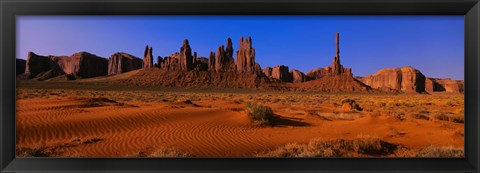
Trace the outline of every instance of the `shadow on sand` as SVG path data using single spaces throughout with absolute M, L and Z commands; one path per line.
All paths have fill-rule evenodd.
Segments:
M 274 121 L 276 127 L 285 127 L 289 126 L 302 127 L 311 126 L 311 124 L 309 123 L 304 122 L 300 121 L 303 119 L 299 118 L 284 117 L 280 115 L 276 115 L 276 117 Z

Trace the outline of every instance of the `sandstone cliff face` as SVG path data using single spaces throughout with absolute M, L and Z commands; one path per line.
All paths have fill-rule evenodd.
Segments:
M 317 68 L 313 69 L 306 73 L 306 78 L 307 76 L 308 80 L 313 80 L 319 78 L 321 78 L 327 75 L 328 75 L 326 68 Z
M 295 69 L 293 69 L 289 72 L 293 83 L 298 83 L 305 82 L 306 80 L 305 74 Z
M 272 68 L 267 66 L 268 67 L 265 67 L 262 71 L 267 77 L 271 77 L 272 75 L 272 71 L 273 69 Z
M 193 70 L 198 71 L 208 71 L 208 64 L 209 59 L 204 57 L 200 57 L 196 58 L 196 61 L 195 61 Z
M 464 81 L 462 80 L 453 80 L 446 78 L 448 79 L 432 78 L 426 78 L 425 84 L 426 86 L 425 90 L 430 93 L 433 92 L 442 92 L 459 93 L 463 93 L 464 91 Z
M 291 76 L 290 75 L 288 66 L 280 65 L 276 65 L 278 66 L 274 66 L 272 70 L 272 74 L 271 78 L 277 79 L 283 82 L 292 82 Z
M 392 89 L 402 91 L 406 93 L 425 93 L 425 76 L 419 71 L 413 67 L 407 66 L 408 67 L 396 68 L 388 68 L 379 70 L 377 73 L 358 79 L 367 85 L 371 86 L 372 88 L 383 89 Z
M 208 69 L 209 71 L 213 71 L 217 70 L 214 68 L 216 67 L 215 64 L 216 61 L 215 56 L 215 52 L 211 51 L 213 52 L 210 52 L 210 55 L 208 61 Z
M 217 49 L 217 51 L 215 59 L 215 70 L 217 73 L 220 72 L 225 72 L 234 71 L 235 69 L 235 63 L 233 57 L 227 55 L 230 55 L 226 53 L 223 45 Z
M 153 48 L 148 46 L 148 44 L 145 49 L 143 63 L 143 68 L 150 68 L 154 67 L 153 64 Z
M 108 75 L 111 75 L 124 73 L 129 71 L 136 70 L 142 68 L 144 61 L 139 58 L 129 54 L 121 52 L 119 52 L 110 56 L 108 62 Z
M 100 76 L 107 75 L 108 69 L 108 60 L 86 52 L 82 52 L 76 53 L 70 56 L 41 56 L 37 55 L 32 52 L 29 52 L 28 57 L 25 73 L 28 78 L 36 78 L 40 80 L 43 80 L 61 75 L 66 74 L 69 79 L 84 78 L 95 77 Z
M 177 70 L 184 71 L 189 71 L 193 69 L 194 67 L 194 58 L 192 55 L 192 51 L 190 47 L 189 43 L 187 39 L 185 39 L 180 49 L 180 52 L 176 52 L 162 59 L 159 56 L 158 64 L 157 66 L 162 69 L 173 71 L 179 71 Z
M 16 75 L 23 74 L 25 71 L 26 64 L 26 60 L 20 59 L 16 59 Z
M 245 39 L 241 36 L 239 43 L 239 50 L 237 51 L 236 64 L 237 72 L 240 73 L 257 73 L 261 71 L 256 71 L 259 69 L 255 69 L 255 50 L 252 46 L 252 41 L 251 37 L 249 37 Z
M 38 55 L 32 52 L 28 52 L 28 58 L 26 62 L 25 73 L 26 77 L 31 79 L 41 75 L 49 71 L 54 71 L 57 73 L 63 73 L 58 65 L 48 57 Z
M 189 43 L 187 39 L 185 39 L 182 46 L 180 50 L 179 61 L 181 65 L 180 68 L 180 70 L 188 71 L 193 69 L 193 60 L 192 51 L 190 47 Z

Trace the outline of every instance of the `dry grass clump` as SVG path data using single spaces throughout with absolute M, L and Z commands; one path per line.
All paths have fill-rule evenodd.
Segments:
M 41 145 L 33 146 L 17 146 L 16 149 L 16 156 L 19 157 L 56 157 L 65 156 L 65 149 L 70 147 L 74 147 L 82 145 L 86 145 L 102 141 L 105 139 L 101 138 L 94 137 L 94 138 L 81 139 L 77 138 L 70 141 L 64 142 L 59 142 L 53 145 L 39 144 Z
M 40 146 L 30 147 L 21 147 L 17 146 L 16 149 L 16 156 L 19 157 L 55 157 L 60 155 L 60 152 L 58 147 L 53 147 L 45 145 L 38 145 Z
M 430 120 L 430 117 L 427 116 L 423 114 L 419 114 L 415 113 L 410 115 L 412 118 L 424 120 Z
M 442 158 L 462 157 L 464 157 L 464 150 L 462 149 L 450 147 L 440 147 L 430 146 L 420 150 L 416 155 L 416 157 L 423 157 Z
M 462 114 L 456 114 L 440 112 L 436 114 L 435 115 L 435 119 L 437 119 L 443 121 L 451 121 L 455 123 L 464 123 L 464 115 Z
M 146 152 L 139 152 L 137 156 L 140 157 L 193 157 L 193 155 L 191 155 L 185 152 L 183 152 L 177 149 L 171 148 L 162 147 L 162 148 L 157 149 L 152 152 L 151 151 L 148 155 Z
M 256 102 L 252 102 L 248 101 L 250 102 L 246 102 L 246 107 L 245 109 L 248 115 L 253 121 L 256 126 L 267 126 L 265 125 L 273 126 L 274 124 L 275 115 L 274 115 L 273 111 L 270 107 L 258 104 Z
M 258 157 L 341 157 L 364 156 L 386 156 L 393 153 L 398 147 L 398 145 L 386 142 L 377 137 L 365 136 L 361 135 L 352 140 L 340 139 L 330 141 L 326 141 L 319 139 L 315 139 L 311 140 L 308 144 L 303 144 L 291 143 L 284 146 L 268 152 L 264 153 L 257 154 Z

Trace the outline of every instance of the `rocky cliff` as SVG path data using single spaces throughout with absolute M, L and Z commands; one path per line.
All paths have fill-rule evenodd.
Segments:
M 252 41 L 251 37 L 249 37 L 245 39 L 241 36 L 239 43 L 239 50 L 237 51 L 236 64 L 236 68 L 238 73 L 260 73 L 261 71 L 262 70 L 256 68 L 255 55 L 255 50 L 252 46 Z
M 100 76 L 107 75 L 108 69 L 108 61 L 104 58 L 91 54 L 87 52 L 82 52 L 76 53 L 70 56 L 43 56 L 37 55 L 33 52 L 29 52 L 25 71 L 26 76 L 31 79 L 34 78 L 41 80 L 47 79 L 61 75 L 66 74 L 68 79 L 87 78 Z
M 16 75 L 23 74 L 25 71 L 26 64 L 26 60 L 20 59 L 16 59 Z
M 153 48 L 148 46 L 149 45 L 147 45 L 144 52 L 143 67 L 144 68 L 150 68 L 154 67 L 153 58 Z
M 385 90 L 390 89 L 398 90 L 407 93 L 422 93 L 426 92 L 425 89 L 425 76 L 418 70 L 410 66 L 399 68 L 388 68 L 382 69 L 375 73 L 375 74 L 364 77 L 358 79 L 367 85 L 371 86 L 373 88 Z
M 425 85 L 425 90 L 430 93 L 435 92 L 442 92 L 459 93 L 463 93 L 464 91 L 464 81 L 462 80 L 453 80 L 448 78 L 444 79 L 436 78 L 426 78 Z
M 108 75 L 111 75 L 124 73 L 129 71 L 136 70 L 142 68 L 144 61 L 141 59 L 132 55 L 126 53 L 120 52 L 119 52 L 110 56 L 108 62 Z

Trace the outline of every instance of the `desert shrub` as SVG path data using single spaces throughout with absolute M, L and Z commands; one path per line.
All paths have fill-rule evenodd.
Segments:
M 194 156 L 187 153 L 181 151 L 173 148 L 167 148 L 163 147 L 159 149 L 158 149 L 147 155 L 145 152 L 139 152 L 138 156 L 141 157 L 192 157 Z
M 356 155 L 367 155 L 373 156 L 393 154 L 397 148 L 396 144 L 389 143 L 382 140 L 376 137 L 364 136 L 359 136 L 355 139 L 349 140 L 344 139 L 340 139 L 329 141 L 325 141 L 321 139 L 315 139 L 311 140 L 308 144 L 291 143 L 284 146 L 268 152 L 264 153 L 257 154 L 257 156 L 262 157 L 350 157 Z
M 87 139 L 83 141 L 82 140 L 82 144 L 91 144 L 97 142 L 105 140 L 103 138 L 99 138 L 95 137 L 96 138 Z
M 457 123 L 464 123 L 464 115 L 455 115 L 450 118 L 452 118 L 451 121 Z
M 411 114 L 411 116 L 412 118 L 426 120 L 430 120 L 430 117 L 427 116 L 423 114 L 419 114 L 413 113 L 415 114 Z
M 441 120 L 444 121 L 449 121 L 450 117 L 449 119 L 449 116 L 448 116 L 443 113 L 438 113 L 435 115 L 435 119 Z
M 375 105 L 379 107 L 383 107 L 387 105 L 386 104 L 385 102 L 376 102 Z
M 462 149 L 450 147 L 440 147 L 430 146 L 420 150 L 417 154 L 416 157 L 428 157 L 443 158 L 460 157 L 464 157 L 464 150 Z
M 346 99 L 342 99 L 340 102 L 342 103 L 340 104 L 349 104 L 352 108 L 352 109 L 361 111 L 364 109 L 360 107 L 361 106 L 357 104 L 355 100 L 347 98 Z
M 391 112 L 390 116 L 391 116 L 396 119 L 402 121 L 406 119 L 405 113 L 401 112 Z
M 420 110 L 419 113 L 424 114 L 428 114 L 431 113 L 427 110 Z
M 397 102 L 393 102 L 391 101 L 387 103 L 387 107 L 397 107 L 401 105 L 401 104 Z
M 455 103 L 449 100 L 445 102 L 445 105 L 450 106 L 455 106 Z
M 268 125 L 272 126 L 274 125 L 274 121 L 273 123 L 275 117 L 273 111 L 270 107 L 258 104 L 256 102 L 252 102 L 248 101 L 250 102 L 246 102 L 246 109 L 245 109 L 248 115 L 253 121 L 257 126 L 263 126 Z
M 41 146 L 33 147 L 16 147 L 16 156 L 19 157 L 49 157 L 54 156 L 56 155 L 56 151 L 52 150 L 52 148 L 45 145 L 39 145 Z

